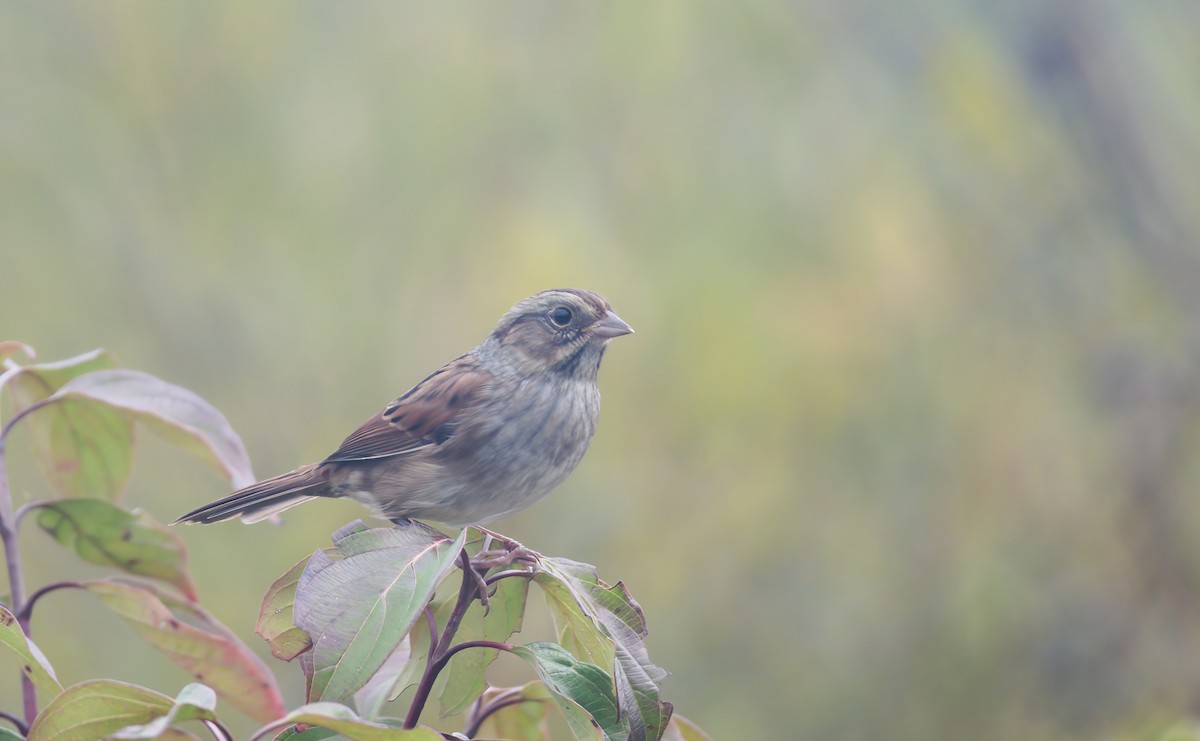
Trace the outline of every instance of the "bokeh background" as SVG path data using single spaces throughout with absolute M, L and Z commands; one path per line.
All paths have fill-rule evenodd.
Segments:
M 105 346 L 130 365 L 199 391 L 229 416 L 263 476 L 320 458 L 383 403 L 480 339 L 513 301 L 546 287 L 569 284 L 601 291 L 639 332 L 613 344 L 600 377 L 606 400 L 598 436 L 582 467 L 549 500 L 496 526 L 539 550 L 597 564 L 603 577 L 626 581 L 649 615 L 651 656 L 673 672 L 666 696 L 718 738 L 1153 738 L 1200 706 L 1200 496 L 1200 6 L 1190 2 L 687 2 L 681 3 L 27 3 L 0 8 L 0 336 L 32 343 L 46 361 Z M 362 511 L 352 504 L 322 501 L 294 511 L 284 526 L 184 528 L 204 602 L 250 643 L 259 598 L 270 581 Z M 33 627 L 66 682 L 108 674 L 173 692 L 188 679 L 82 595 L 59 594 L 42 604 Z M 144 433 L 127 499 L 165 521 L 226 491 L 210 471 Z M 26 528 L 29 582 L 89 573 L 43 535 Z M 45 485 L 23 460 L 13 460 L 17 499 L 44 494 Z M 302 694 L 296 666 L 276 665 L 293 704 Z M 15 705 L 15 682 L 0 677 L 0 706 Z M 10 458 L 29 449 L 18 433 Z

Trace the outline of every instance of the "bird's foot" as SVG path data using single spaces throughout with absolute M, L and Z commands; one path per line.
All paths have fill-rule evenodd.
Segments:
M 485 572 L 494 568 L 511 565 L 515 562 L 530 566 L 536 565 L 539 559 L 539 554 L 519 544 L 515 544 L 516 547 L 491 550 L 481 550 L 471 560 L 472 565 Z
M 489 597 L 495 592 L 490 590 L 485 578 L 486 569 L 481 569 L 475 566 L 472 559 L 472 564 L 469 570 L 469 576 L 474 580 L 476 595 L 484 611 L 484 618 L 490 613 Z M 467 579 L 467 574 L 463 576 Z
M 481 549 L 472 559 L 472 564 L 485 571 L 502 566 L 507 566 L 517 562 L 523 565 L 532 566 L 536 565 L 540 557 L 538 553 L 526 547 L 515 540 L 482 528 L 477 528 L 486 535 Z M 494 542 L 500 543 L 501 548 L 495 550 L 491 547 Z
M 516 560 L 533 565 L 540 558 L 540 554 L 524 546 L 519 542 L 509 537 L 481 527 L 475 527 L 486 536 L 480 553 L 501 554 L 507 553 L 513 554 L 511 558 L 496 565 L 507 565 Z M 499 543 L 504 550 L 490 550 L 493 542 Z
M 470 558 L 470 570 L 476 586 L 476 593 L 484 609 L 485 617 L 490 611 L 488 600 L 495 591 L 496 587 L 489 585 L 486 576 L 489 571 L 517 563 L 531 568 L 536 566 L 540 557 L 539 554 L 510 538 L 480 528 L 486 535 L 480 551 Z M 492 545 L 494 541 L 498 541 L 501 547 L 493 549 Z

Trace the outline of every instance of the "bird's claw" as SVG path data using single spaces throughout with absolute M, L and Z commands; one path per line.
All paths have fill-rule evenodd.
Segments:
M 539 554 L 513 541 L 515 547 L 499 549 L 491 550 L 481 550 L 475 556 L 471 558 L 471 562 L 474 567 L 485 571 L 495 568 L 509 565 L 517 562 L 527 565 L 535 565 L 539 559 Z
M 490 613 L 490 609 L 489 598 L 491 595 L 484 576 L 486 569 L 481 570 L 476 566 L 473 559 L 472 564 L 469 570 L 475 585 L 475 591 L 478 598 L 484 611 L 484 618 Z
M 485 535 L 481 550 L 470 558 L 470 569 L 475 582 L 476 594 L 483 607 L 485 617 L 490 613 L 489 597 L 495 594 L 498 587 L 490 588 L 485 578 L 487 572 L 493 569 L 510 565 L 515 562 L 528 566 L 535 566 L 540 558 L 539 554 L 510 538 L 480 528 Z M 498 549 L 491 549 L 493 541 L 498 541 L 502 547 Z

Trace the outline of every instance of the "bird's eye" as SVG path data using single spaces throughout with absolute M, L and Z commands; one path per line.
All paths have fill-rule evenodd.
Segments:
M 564 327 L 569 324 L 573 317 L 571 310 L 563 305 L 553 310 L 550 314 L 550 318 L 554 324 L 560 327 Z

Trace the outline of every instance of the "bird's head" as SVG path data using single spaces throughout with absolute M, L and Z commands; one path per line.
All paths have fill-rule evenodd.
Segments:
M 595 293 L 581 289 L 566 288 L 543 291 L 517 303 L 501 319 L 481 347 L 481 351 L 497 355 L 512 371 L 525 375 L 547 372 L 559 373 L 570 377 L 595 378 L 605 347 L 610 339 L 634 332 L 632 328 L 615 314 L 607 300 Z

